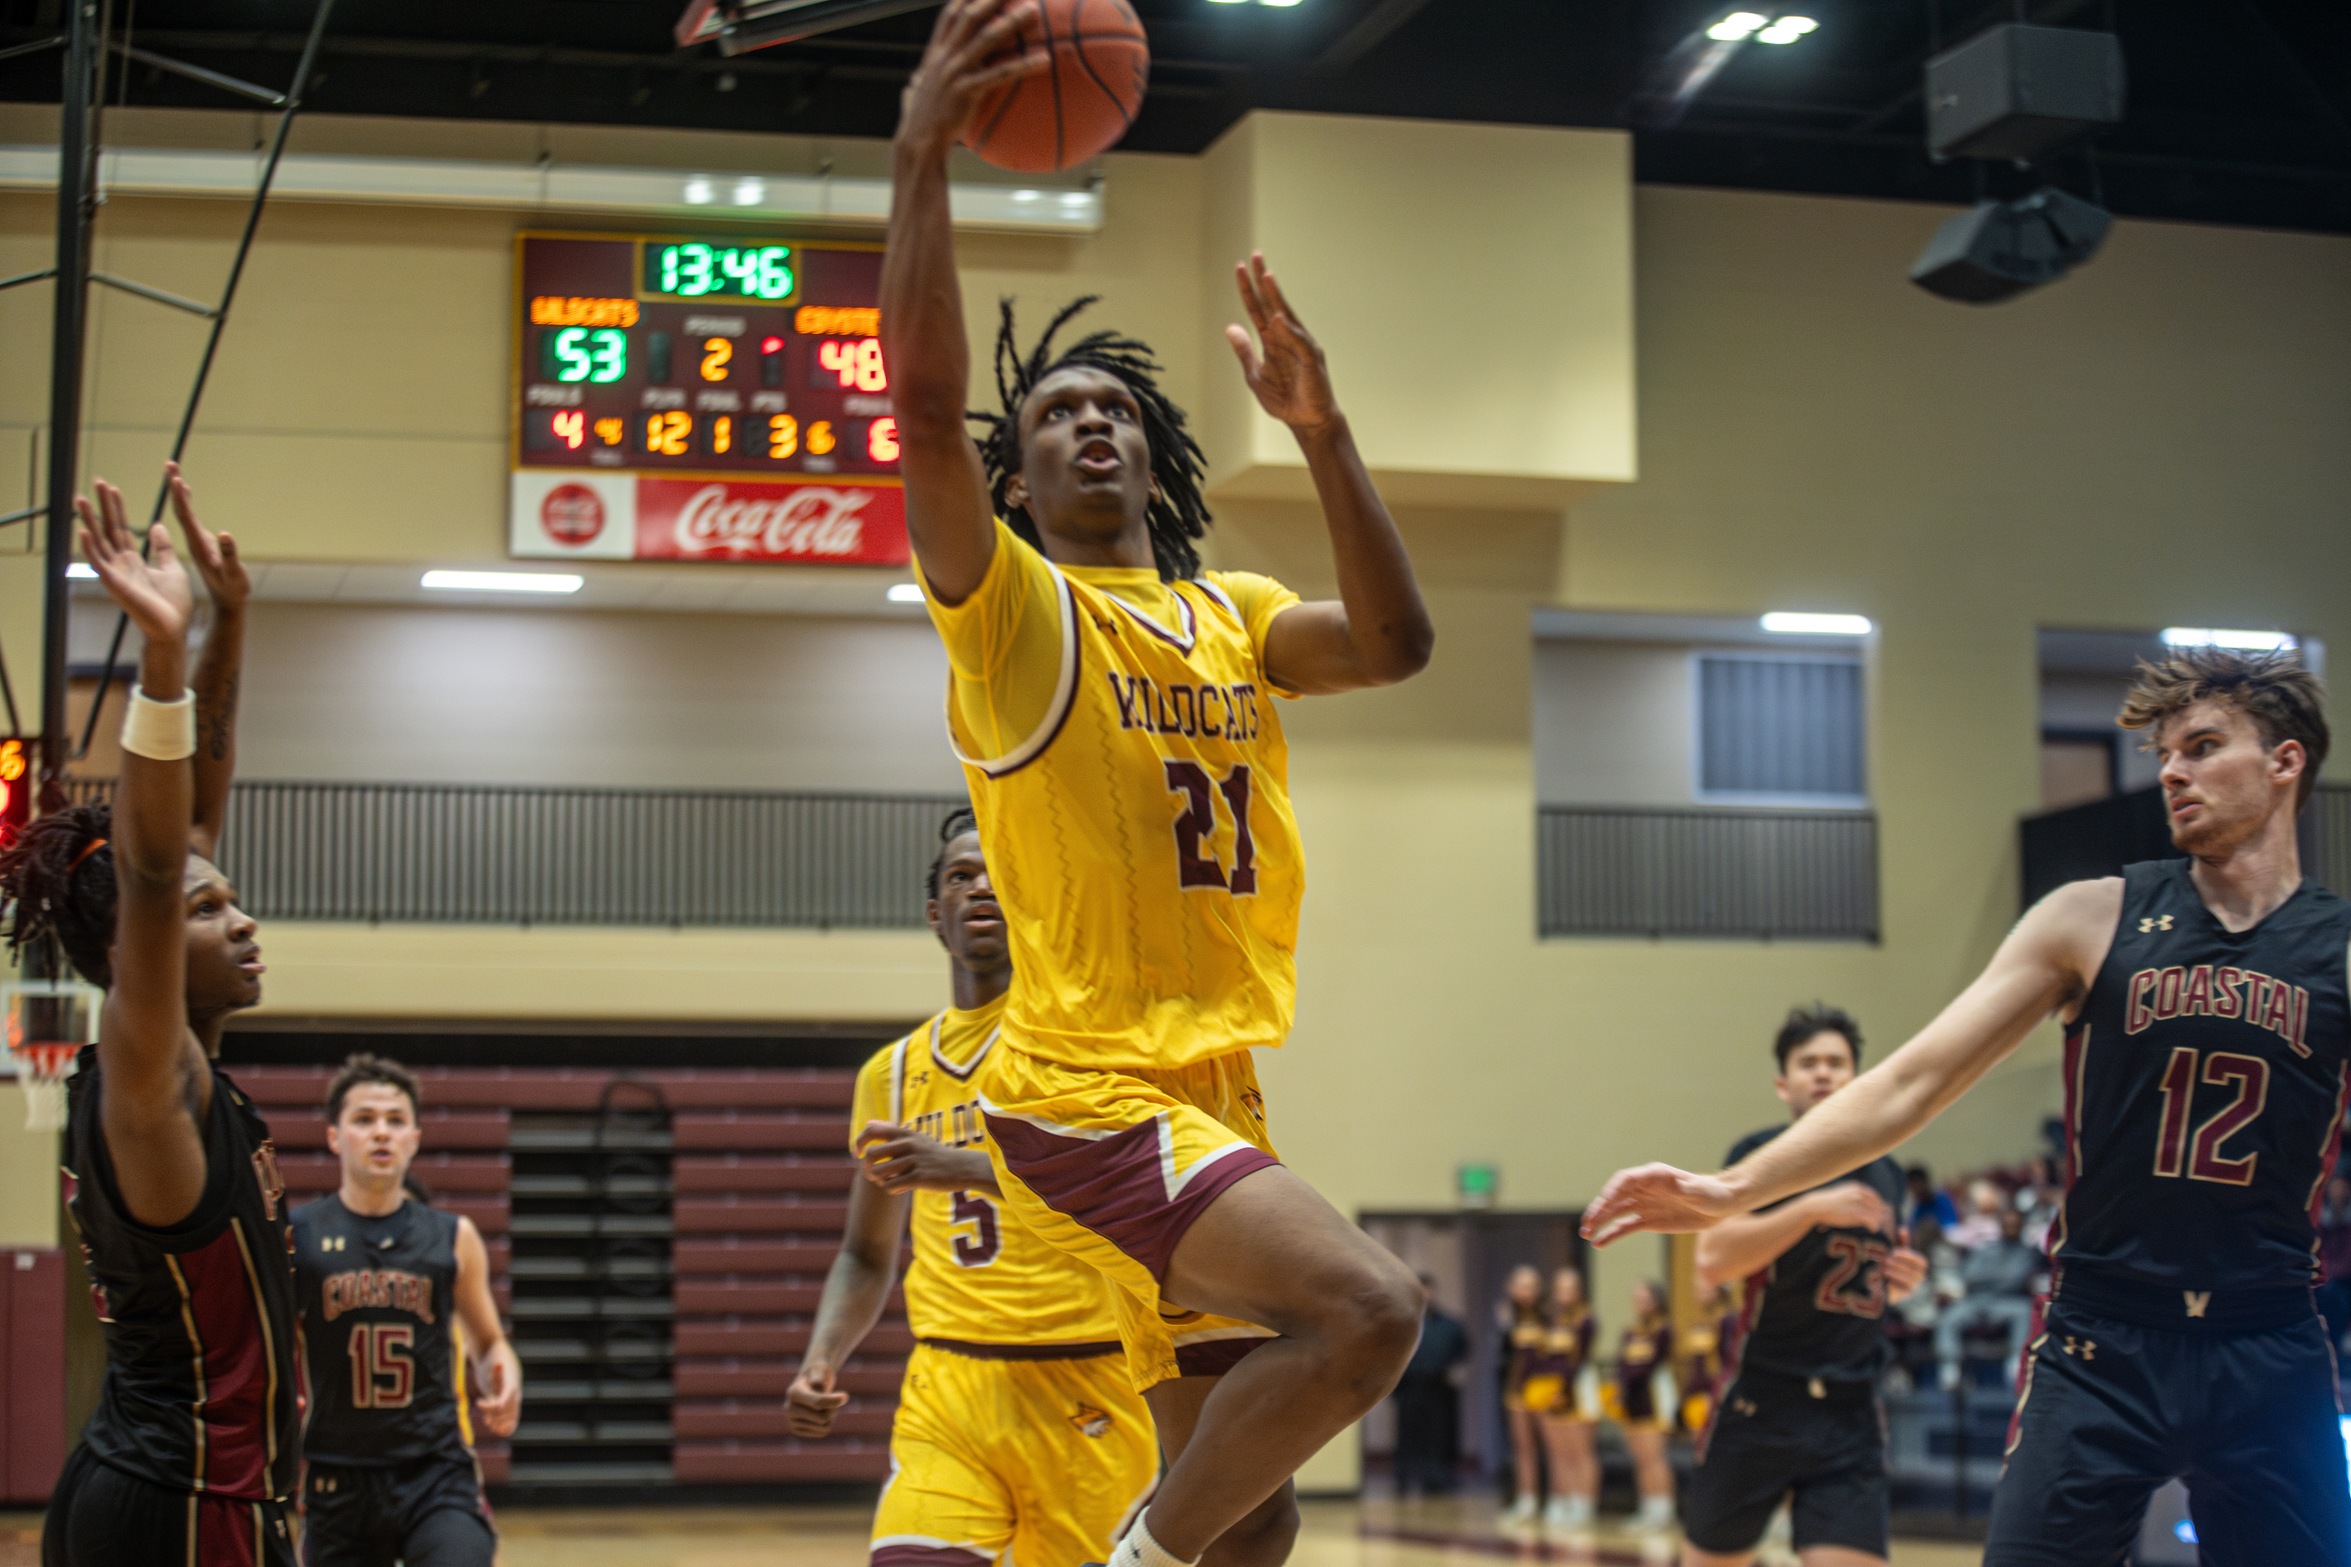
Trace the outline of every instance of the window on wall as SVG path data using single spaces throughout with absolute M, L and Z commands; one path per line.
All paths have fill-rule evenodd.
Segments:
M 1737 804 L 1849 807 L 1866 803 L 1866 737 L 1862 662 L 1851 656 L 1706 651 L 1696 654 L 1697 796 L 1704 801 Z

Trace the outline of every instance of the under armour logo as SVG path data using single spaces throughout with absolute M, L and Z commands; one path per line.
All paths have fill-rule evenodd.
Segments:
M 2187 1317 L 2197 1319 L 2206 1318 L 2211 1298 L 2211 1291 L 2182 1291 Z
M 919 1088 L 927 1084 L 931 1078 L 931 1074 L 925 1069 L 917 1073 L 910 1081 L 912 1086 Z
M 2063 1352 L 2069 1356 L 2088 1361 L 2094 1360 L 2096 1347 L 2094 1340 L 2078 1339 L 2072 1335 L 2066 1335 L 2062 1346 Z
M 321 1238 L 320 1248 L 322 1252 L 339 1252 L 346 1249 L 346 1237 L 339 1235 L 334 1235 Z
M 2174 916 L 2167 914 L 2159 916 L 2144 917 L 2139 923 L 2139 931 L 2143 934 L 2167 932 L 2173 928 Z

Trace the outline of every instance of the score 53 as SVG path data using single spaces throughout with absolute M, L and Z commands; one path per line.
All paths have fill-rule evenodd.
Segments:
M 621 380 L 628 372 L 627 333 L 621 329 L 570 327 L 541 333 L 542 374 L 559 383 L 607 384 Z

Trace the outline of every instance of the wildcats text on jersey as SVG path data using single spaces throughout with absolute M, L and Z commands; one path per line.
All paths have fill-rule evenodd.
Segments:
M 1263 727 L 1256 682 L 1229 684 L 1169 682 L 1164 687 L 1150 677 L 1111 670 L 1105 674 L 1118 707 L 1121 730 L 1246 742 L 1255 739 Z
M 2138 1035 L 2158 1021 L 2197 1016 L 2241 1020 L 2277 1034 L 2305 1058 L 2311 1053 L 2305 1041 L 2311 1001 L 2309 990 L 2257 971 L 2226 965 L 2198 964 L 2139 969 L 2129 977 L 2125 1035 Z
M 434 1323 L 434 1280 L 401 1270 L 354 1270 L 327 1275 L 321 1282 L 322 1318 L 330 1323 L 349 1310 L 370 1308 L 401 1310 L 428 1324 Z

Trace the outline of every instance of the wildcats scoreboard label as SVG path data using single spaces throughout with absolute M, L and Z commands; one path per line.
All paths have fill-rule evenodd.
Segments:
M 514 557 L 886 566 L 909 561 L 894 420 L 879 339 L 879 248 L 679 237 L 521 235 L 509 547 Z

